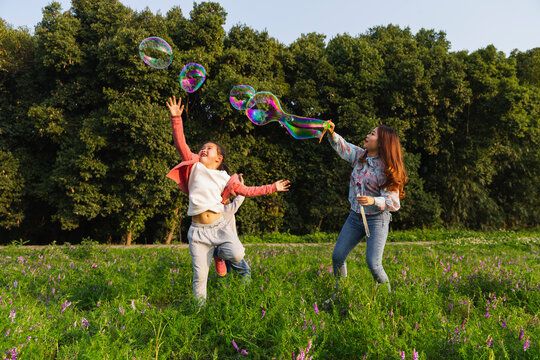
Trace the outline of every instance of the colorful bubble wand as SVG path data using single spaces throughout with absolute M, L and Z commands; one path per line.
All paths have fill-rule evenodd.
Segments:
M 275 121 L 279 122 L 283 126 L 284 126 L 293 138 L 298 139 L 319 138 L 319 144 L 330 125 L 330 120 L 322 120 L 298 116 L 286 113 L 282 108 L 280 103 L 276 96 L 269 92 L 256 92 L 251 86 L 245 85 L 239 85 L 232 88 L 230 95 L 230 101 L 232 106 L 236 109 L 241 110 L 245 110 L 248 118 L 256 125 L 265 125 L 270 122 Z M 271 109 L 263 110 L 256 107 L 261 104 L 269 104 Z

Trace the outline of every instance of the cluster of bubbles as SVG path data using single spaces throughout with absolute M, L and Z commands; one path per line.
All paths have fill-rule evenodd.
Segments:
M 250 121 L 257 125 L 264 125 L 273 121 L 280 123 L 295 139 L 322 138 L 330 122 L 322 120 L 297 116 L 284 111 L 278 99 L 274 94 L 265 91 L 256 92 L 254 88 L 248 85 L 239 85 L 232 88 L 230 92 L 230 103 L 234 108 L 245 112 Z M 158 69 L 164 69 L 173 62 L 172 49 L 166 41 L 158 37 L 150 37 L 143 40 L 139 46 L 139 53 L 141 58 L 148 66 Z M 202 65 L 195 63 L 188 63 L 183 68 L 179 76 L 179 82 L 183 90 L 189 93 L 197 91 L 202 85 L 206 78 L 206 70 Z
M 292 137 L 296 139 L 301 139 L 316 138 L 321 139 L 329 125 L 331 121 L 302 117 L 290 114 L 284 111 L 278 99 L 274 94 L 265 91 L 257 92 L 250 85 L 237 85 L 231 89 L 229 97 L 230 102 L 233 107 L 238 110 L 245 111 L 248 118 L 256 125 L 264 125 L 270 122 L 275 121 L 285 127 Z
M 142 41 L 139 46 L 139 53 L 142 60 L 149 66 L 156 69 L 163 69 L 167 67 L 173 62 L 172 49 L 166 41 L 158 37 L 149 37 Z M 189 93 L 192 93 L 198 90 L 202 85 L 206 78 L 206 70 L 202 65 L 195 63 L 187 63 L 181 71 L 179 78 L 179 82 L 183 90 Z

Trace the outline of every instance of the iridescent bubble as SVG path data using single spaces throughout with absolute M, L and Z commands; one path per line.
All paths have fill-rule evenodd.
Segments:
M 168 43 L 164 40 L 158 37 L 149 37 L 141 42 L 139 46 L 139 50 L 140 56 L 145 63 L 150 66 L 157 69 L 162 69 L 168 67 L 172 62 L 172 49 Z
M 230 102 L 233 107 L 238 110 L 245 110 L 247 109 L 246 105 L 249 100 L 254 96 L 256 92 L 255 92 L 254 88 L 248 85 L 237 85 L 231 89 L 230 94 Z
M 286 113 L 282 108 L 276 96 L 269 92 L 258 92 L 252 96 L 246 104 L 246 114 L 251 121 L 257 125 L 264 125 L 272 121 L 276 121 L 286 128 L 290 134 L 296 139 L 301 139 L 316 138 L 321 139 L 329 125 L 330 121 L 321 120 L 317 119 L 302 117 Z
M 179 81 L 182 88 L 188 93 L 192 93 L 198 90 L 202 85 L 206 77 L 206 72 L 203 66 L 199 64 L 195 63 L 189 63 L 184 66 L 181 72 L 179 77 Z

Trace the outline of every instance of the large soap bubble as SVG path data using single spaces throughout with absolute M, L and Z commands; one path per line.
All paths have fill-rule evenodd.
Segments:
M 254 88 L 248 85 L 237 85 L 232 88 L 230 92 L 230 102 L 233 107 L 238 110 L 245 110 L 247 109 L 246 105 L 249 100 L 254 96 L 256 92 L 255 92 Z
M 163 69 L 169 66 L 172 62 L 172 49 L 168 43 L 164 40 L 158 37 L 150 37 L 145 39 L 140 43 L 139 48 L 139 53 L 141 58 L 145 63 L 151 67 L 158 69 Z
M 188 93 L 192 93 L 198 90 L 202 85 L 206 77 L 206 72 L 205 68 L 201 65 L 196 63 L 189 63 L 184 66 L 181 72 L 179 77 L 179 81 L 182 88 Z

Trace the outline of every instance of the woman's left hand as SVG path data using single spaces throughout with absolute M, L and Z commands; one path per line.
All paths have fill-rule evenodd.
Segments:
M 366 206 L 373 205 L 375 202 L 374 198 L 370 196 L 357 196 L 357 199 L 362 206 Z

